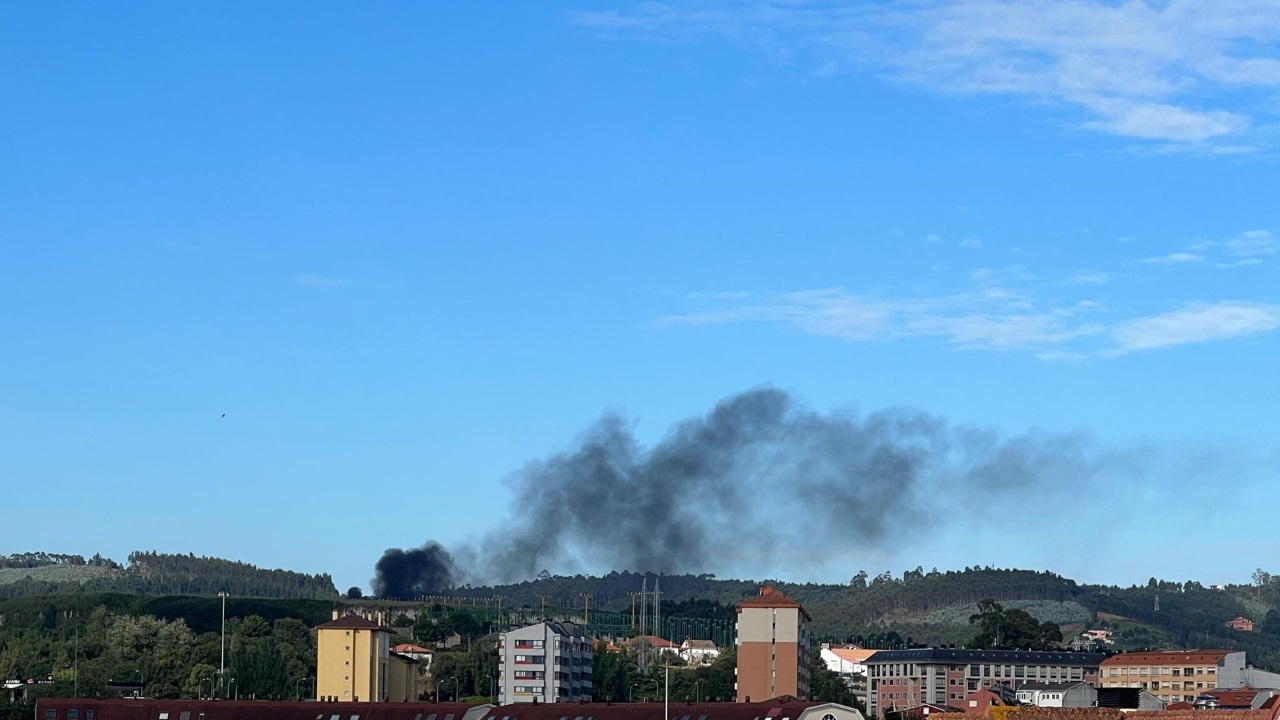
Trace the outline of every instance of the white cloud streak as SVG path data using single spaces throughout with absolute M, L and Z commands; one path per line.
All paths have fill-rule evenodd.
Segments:
M 1146 258 L 1138 262 L 1145 264 L 1168 265 L 1180 264 L 1199 263 L 1205 260 L 1205 256 L 1186 252 L 1178 252 L 1165 255 Z
M 807 54 L 828 74 L 839 64 L 879 70 L 891 78 L 946 93 L 1015 95 L 1074 108 L 1082 115 L 1075 124 L 1086 130 L 1185 146 L 1246 134 L 1267 107 L 1266 97 L 1280 90 L 1280 6 L 1272 0 L 917 0 L 888 3 L 832 2 L 828 0 L 785 0 L 734 2 L 727 0 L 672 0 L 640 3 L 629 10 L 576 13 L 572 20 L 606 35 L 632 37 L 661 42 L 690 42 L 714 35 L 785 57 Z M 1232 145 L 1233 153 L 1249 147 Z
M 1110 353 L 1115 354 L 1242 337 L 1274 330 L 1280 326 L 1280 306 L 1254 303 L 1234 302 L 1222 302 L 1215 304 L 1194 304 L 1165 314 L 1132 319 L 1121 324 L 1112 332 L 1117 345 Z

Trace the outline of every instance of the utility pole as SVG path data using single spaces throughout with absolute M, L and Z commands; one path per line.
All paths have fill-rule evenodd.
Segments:
M 664 665 L 664 720 L 670 720 L 669 703 L 669 692 L 670 688 L 669 679 L 669 675 L 670 665 Z
M 219 681 L 220 688 L 225 692 L 225 650 L 226 608 L 226 600 L 228 596 L 227 592 L 223 591 L 218 594 L 221 599 L 222 606 L 221 617 L 221 639 L 220 658 Z

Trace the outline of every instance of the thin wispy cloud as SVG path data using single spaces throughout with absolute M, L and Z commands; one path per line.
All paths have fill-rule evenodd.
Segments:
M 1197 263 L 1205 261 L 1205 256 L 1187 252 L 1177 252 L 1169 254 L 1147 258 L 1137 261 L 1144 264 L 1167 265 Z
M 1107 284 L 1111 279 L 1109 274 L 1095 270 L 1081 269 L 1063 279 L 1063 284 L 1068 285 L 1100 285 Z
M 293 279 L 293 283 L 299 286 L 322 289 L 332 289 L 345 287 L 351 284 L 350 278 L 332 277 L 311 274 L 296 275 Z
M 1237 237 L 1227 240 L 1223 244 L 1231 255 L 1238 257 L 1252 258 L 1257 256 L 1272 255 L 1280 252 L 1280 241 L 1269 230 L 1249 230 Z
M 1265 304 L 1237 302 L 1222 302 L 1215 304 L 1202 304 L 1190 305 L 1164 314 L 1128 320 L 1114 329 L 1113 336 L 1116 341 L 1115 354 L 1242 337 L 1274 330 L 1280 326 L 1280 306 Z
M 1076 128 L 1178 146 L 1193 146 L 1246 136 L 1269 111 L 1266 98 L 1280 88 L 1280 6 L 1272 0 L 1133 0 L 1118 3 L 1101 0 L 971 0 L 868 3 L 809 0 L 734 2 L 727 0 L 670 0 L 635 4 L 623 9 L 575 13 L 572 21 L 609 37 L 626 37 L 658 42 L 693 42 L 714 36 L 757 48 L 779 57 L 808 56 L 814 68 L 828 75 L 840 68 L 871 70 L 889 78 L 944 93 L 1013 95 L 1074 110 Z M 1239 142 L 1217 144 L 1234 152 L 1248 151 L 1251 145 Z
M 772 294 L 748 293 L 696 293 L 680 297 L 687 309 L 658 319 L 661 328 L 754 323 L 852 342 L 886 342 L 916 339 L 937 340 L 960 350 L 1027 351 L 1045 359 L 1082 359 L 1116 357 L 1139 351 L 1245 337 L 1280 329 L 1280 304 L 1233 299 L 1210 302 L 1173 302 L 1159 312 L 1136 312 L 1089 295 L 1113 280 L 1110 274 L 1095 269 L 1080 269 L 1057 282 L 1047 284 L 1027 268 L 1017 265 L 1003 268 L 981 267 L 968 271 L 958 285 L 939 292 L 912 294 L 856 292 L 841 288 L 822 288 Z M 1260 242 L 1269 239 L 1254 230 L 1239 237 Z M 1243 257 L 1231 262 L 1255 264 L 1262 261 L 1256 257 Z M 1160 260 L 1154 264 L 1177 264 L 1181 260 Z M 1249 252 L 1261 252 L 1264 245 L 1249 246 Z

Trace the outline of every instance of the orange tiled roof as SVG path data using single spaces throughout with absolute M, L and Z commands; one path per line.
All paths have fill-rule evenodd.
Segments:
M 1165 650 L 1164 651 L 1132 652 L 1114 655 L 1102 661 L 1101 666 L 1158 665 L 1209 664 L 1218 664 L 1233 650 Z

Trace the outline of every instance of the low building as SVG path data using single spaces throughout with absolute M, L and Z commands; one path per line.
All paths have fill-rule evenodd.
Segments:
M 545 703 L 582 702 L 592 696 L 592 644 L 575 623 L 548 621 L 501 633 L 499 641 L 499 702 L 508 704 L 541 702 Z
M 1206 691 L 1203 696 L 1211 697 L 1217 700 L 1218 707 L 1225 710 L 1259 709 L 1270 699 L 1277 696 L 1278 691 L 1271 689 L 1240 688 L 1231 690 L 1219 689 Z
M 1051 683 L 1029 682 L 1021 684 L 1016 690 L 1017 701 L 1021 704 L 1039 707 L 1061 707 L 1070 708 L 1093 707 L 1097 699 L 1097 691 L 1092 684 L 1081 682 Z
M 879 651 L 872 649 L 865 649 L 855 646 L 833 646 L 825 644 L 821 647 L 820 654 L 821 658 L 829 670 L 847 678 L 867 675 L 866 660 Z
M 1162 710 L 1166 708 L 1166 703 L 1147 690 L 1136 688 L 1098 688 L 1097 693 L 1097 706 L 1127 711 L 1138 710 Z
M 1243 632 L 1252 632 L 1254 629 L 1254 624 L 1252 620 L 1244 617 L 1237 617 L 1229 621 L 1224 626 Z
M 690 665 L 709 665 L 719 656 L 720 652 L 714 642 L 710 640 L 686 638 L 677 651 L 680 658 Z

